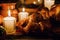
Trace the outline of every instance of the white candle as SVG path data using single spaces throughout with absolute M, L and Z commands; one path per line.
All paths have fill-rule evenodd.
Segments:
M 50 10 L 52 5 L 54 5 L 55 1 L 56 0 L 44 0 L 44 6 L 48 8 Z
M 28 17 L 28 12 L 25 12 L 25 8 L 23 8 L 23 11 L 18 14 L 19 20 L 20 21 Z
M 3 24 L 6 31 L 6 34 L 15 34 L 15 31 L 17 30 L 15 30 L 16 18 L 12 17 L 11 18 L 10 11 L 9 9 L 8 11 L 8 17 L 5 17 L 3 20 Z

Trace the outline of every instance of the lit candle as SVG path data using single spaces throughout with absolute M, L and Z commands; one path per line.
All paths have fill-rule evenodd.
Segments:
M 18 14 L 19 20 L 20 21 L 28 17 L 28 12 L 25 12 L 25 8 L 23 8 L 22 12 L 21 12 Z
M 54 5 L 55 1 L 56 0 L 44 0 L 44 4 L 46 8 L 47 7 L 50 11 L 52 5 Z
M 12 18 L 11 15 L 10 13 L 11 13 L 9 9 L 8 10 L 8 17 L 5 17 L 3 20 L 3 24 L 6 31 L 6 34 L 15 34 L 15 30 L 16 32 L 15 27 L 16 20 L 13 16 Z

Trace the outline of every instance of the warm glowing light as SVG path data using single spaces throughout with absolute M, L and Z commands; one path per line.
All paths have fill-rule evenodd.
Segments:
M 15 34 L 16 30 L 15 29 L 16 19 L 13 17 L 5 17 L 3 20 L 3 24 L 6 31 L 7 36 L 9 34 Z
M 38 0 L 38 4 L 42 4 L 43 2 L 43 0 Z
M 28 13 L 26 11 L 25 13 L 21 13 L 21 17 L 23 18 L 20 19 L 23 19 L 27 17 L 28 15 Z
M 37 1 L 39 2 L 40 0 Z
M 8 16 L 3 19 L 3 24 L 6 31 L 7 36 L 9 34 L 15 34 L 16 30 L 15 30 L 16 18 L 12 17 L 11 16 L 11 12 L 9 8 L 8 6 Z
M 15 6 L 11 6 L 11 9 L 15 8 L 13 7 Z
M 23 11 L 18 14 L 19 18 L 19 21 L 24 19 L 28 17 L 28 12 L 25 12 L 25 8 L 24 8 L 21 10 Z
M 47 7 L 50 11 L 52 5 L 54 5 L 55 1 L 56 0 L 44 0 L 44 4 L 46 8 Z
M 24 13 L 25 9 L 25 8 L 23 8 L 22 10 Z
M 33 3 L 34 4 L 36 4 L 35 0 Z
M 57 7 L 56 10 L 56 14 L 57 16 L 60 11 L 60 7 Z
M 8 6 L 8 16 L 11 16 L 11 12 Z

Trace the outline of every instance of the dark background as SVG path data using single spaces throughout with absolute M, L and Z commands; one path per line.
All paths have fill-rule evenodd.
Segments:
M 54 3 L 59 4 L 60 4 L 60 0 L 55 0 L 56 2 Z
M 10 3 L 8 2 L 13 3 L 14 3 L 18 1 L 19 0 L 0 0 L 0 3 Z M 60 4 L 60 0 L 54 0 L 56 1 L 55 4 Z

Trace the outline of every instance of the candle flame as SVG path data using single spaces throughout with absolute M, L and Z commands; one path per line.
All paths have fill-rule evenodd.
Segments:
M 11 16 L 11 12 L 8 6 L 8 16 Z
M 23 8 L 22 10 L 24 13 L 25 9 L 25 8 Z
M 36 4 L 35 0 L 33 3 L 34 4 Z

